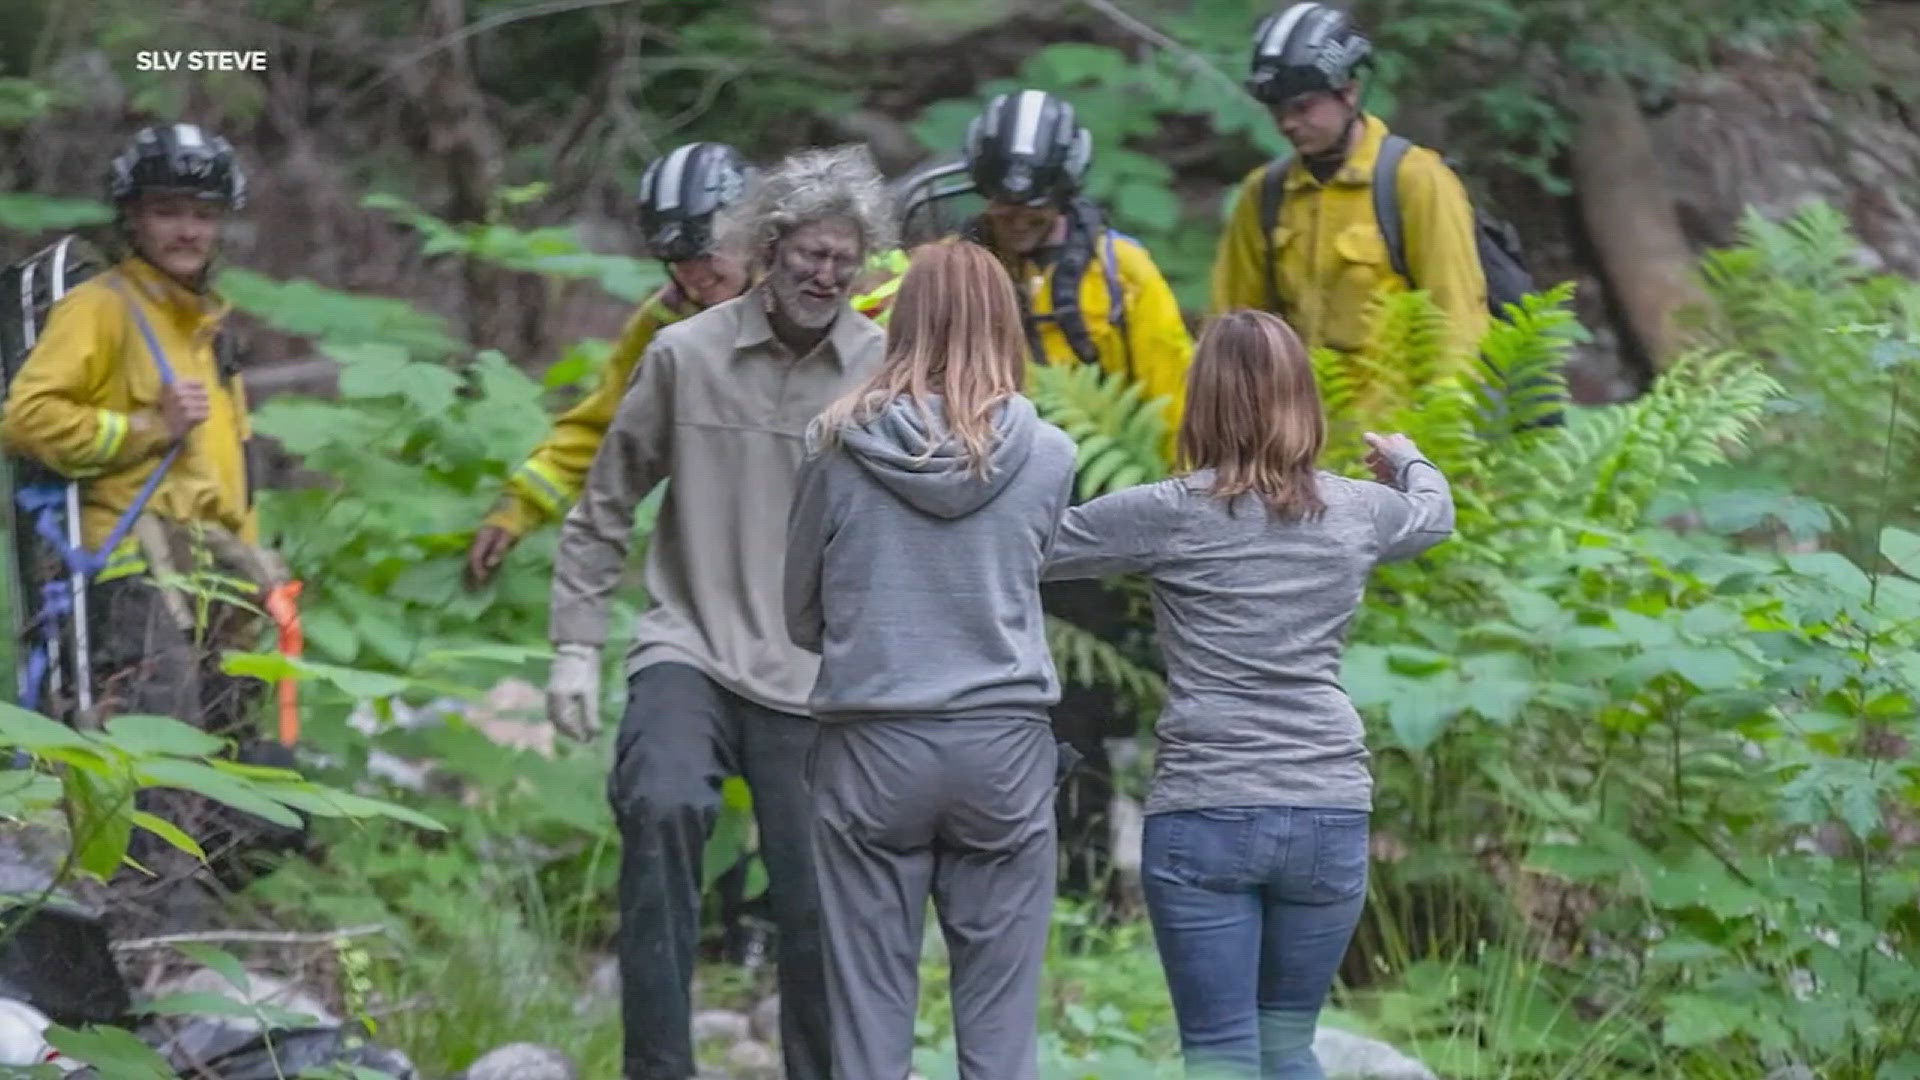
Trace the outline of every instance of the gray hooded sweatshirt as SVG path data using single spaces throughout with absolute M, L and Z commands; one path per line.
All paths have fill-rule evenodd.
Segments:
M 988 475 L 976 475 L 945 429 L 943 402 L 928 400 L 933 428 L 910 399 L 901 399 L 866 424 L 842 431 L 838 444 L 823 448 L 815 430 L 789 519 L 785 588 L 786 618 L 793 642 L 823 658 L 809 704 L 813 716 L 828 721 L 867 718 L 1027 718 L 1044 721 L 1061 693 L 1046 638 L 1037 580 L 1071 496 L 1076 451 L 1068 435 L 1040 419 L 1030 401 L 1015 396 L 1000 409 Z

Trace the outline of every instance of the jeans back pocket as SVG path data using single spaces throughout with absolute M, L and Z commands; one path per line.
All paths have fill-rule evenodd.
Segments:
M 1251 887 L 1256 882 L 1255 850 L 1258 840 L 1261 811 L 1255 808 L 1209 808 L 1157 814 L 1146 821 L 1142 872 L 1177 883 L 1214 891 L 1235 891 Z
M 1314 859 L 1311 886 L 1315 902 L 1332 902 L 1349 898 L 1365 890 L 1368 878 L 1369 842 L 1369 814 L 1358 810 L 1314 810 L 1300 816 L 1310 816 L 1314 835 Z

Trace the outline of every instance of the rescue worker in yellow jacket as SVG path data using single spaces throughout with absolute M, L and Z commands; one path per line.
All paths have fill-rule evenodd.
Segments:
M 1168 435 L 1162 451 L 1171 457 L 1184 402 L 1193 343 L 1171 289 L 1142 244 L 1107 227 L 1097 206 L 1080 194 L 1092 154 L 1091 137 L 1068 102 L 1045 92 L 1026 90 L 994 97 L 967 130 L 965 160 L 972 186 L 987 202 L 983 215 L 962 229 L 963 236 L 992 250 L 1013 276 L 1031 352 L 1038 362 L 1050 365 L 1096 364 L 1106 371 L 1131 376 L 1148 399 L 1164 399 Z M 1130 733 L 1133 720 L 1106 689 L 1067 682 L 1052 715 L 1054 734 L 1084 766 L 1063 781 L 1056 803 L 1060 847 L 1066 859 L 1059 887 L 1069 895 L 1088 896 L 1100 882 L 1112 880 L 1106 813 L 1114 787 L 1105 739 Z M 1129 630 L 1126 599 L 1111 594 L 1097 581 L 1047 583 L 1040 588 L 1045 611 L 1113 643 Z
M 241 574 L 266 591 L 285 582 L 278 560 L 258 547 L 258 526 L 250 495 L 245 448 L 251 431 L 241 375 L 219 344 L 229 305 L 207 285 L 226 214 L 244 204 L 245 180 L 230 144 L 192 124 L 145 127 L 112 163 L 108 192 L 131 252 L 122 262 L 75 287 L 54 306 L 31 354 L 10 386 L 0 427 L 6 448 L 80 483 L 82 547 L 106 560 L 89 587 L 87 611 L 103 710 L 169 715 L 215 728 L 239 723 L 250 684 L 224 678 L 208 660 L 206 616 L 191 613 L 179 590 L 156 583 L 209 551 L 223 571 Z M 125 517 L 131 520 L 111 552 L 100 551 Z M 157 470 L 165 470 L 143 507 L 138 499 Z M 261 625 L 243 618 L 230 625 L 259 630 Z M 243 628 L 231 644 L 253 645 Z
M 1379 290 L 1422 289 L 1446 313 L 1453 347 L 1468 354 L 1476 350 L 1490 318 L 1472 206 L 1460 179 L 1433 150 L 1417 147 L 1407 150 L 1396 171 L 1406 276 L 1396 272 L 1374 203 L 1373 172 L 1388 134 L 1385 123 L 1361 110 L 1359 72 L 1372 50 L 1346 14 L 1322 3 L 1303 1 L 1263 20 L 1256 31 L 1249 90 L 1268 110 L 1296 152 L 1291 159 L 1261 166 L 1244 179 L 1217 251 L 1212 284 L 1212 306 L 1217 313 L 1244 307 L 1271 310 L 1287 319 L 1306 344 L 1350 353 L 1365 344 L 1369 307 Z
M 1012 274 L 1021 303 L 1031 350 L 1038 361 L 1052 365 L 1088 363 L 1134 378 L 1149 399 L 1166 399 L 1170 449 L 1180 419 L 1193 343 L 1170 287 L 1142 243 L 1108 228 L 1097 206 L 1079 194 L 1092 157 L 1091 136 L 1067 101 L 1041 91 L 1025 90 L 996 96 L 969 126 L 964 156 L 974 189 L 988 201 L 984 214 L 962 232 L 995 253 Z
M 753 169 L 737 150 L 719 142 L 686 143 L 650 165 L 641 179 L 637 218 L 648 253 L 665 264 L 669 283 L 644 301 L 625 325 L 592 391 L 558 417 L 547 437 L 513 473 L 468 550 L 468 585 L 477 588 L 490 579 L 515 543 L 532 530 L 559 519 L 580 492 L 596 452 L 632 380 L 634 370 L 656 333 L 663 327 L 742 294 L 751 285 L 747 269 L 736 258 L 709 250 L 713 215 L 738 197 Z M 881 323 L 907 263 L 904 252 L 892 250 L 877 254 L 869 263 L 853 301 L 856 310 Z

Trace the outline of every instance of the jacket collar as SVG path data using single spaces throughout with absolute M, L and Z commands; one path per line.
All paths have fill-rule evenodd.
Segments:
M 774 342 L 775 336 L 767 311 L 771 298 L 770 286 L 763 279 L 739 299 L 739 318 L 734 343 L 737 351 Z M 824 340 L 836 366 L 845 369 L 848 356 L 859 349 L 861 342 L 859 323 L 863 318 L 844 300 Z
M 230 312 L 230 302 L 211 290 L 197 292 L 186 287 L 138 255 L 130 255 L 116 267 L 136 293 L 160 312 L 186 326 L 196 329 L 216 324 Z
M 1331 186 L 1365 186 L 1371 184 L 1372 174 L 1388 130 L 1384 122 L 1370 114 L 1363 114 L 1360 136 L 1339 169 L 1324 185 L 1315 180 L 1296 154 L 1283 184 L 1289 193 L 1308 188 Z

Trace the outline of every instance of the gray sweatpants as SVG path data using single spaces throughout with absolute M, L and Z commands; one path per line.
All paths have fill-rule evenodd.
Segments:
M 1039 986 L 1055 889 L 1055 836 L 1052 797 L 1058 756 L 1050 726 L 1034 720 L 902 720 L 822 723 L 811 769 L 815 808 L 813 840 L 825 940 L 834 1080 L 904 1080 L 911 1069 L 926 902 L 931 895 L 951 956 L 951 997 L 961 1080 L 1036 1080 Z

